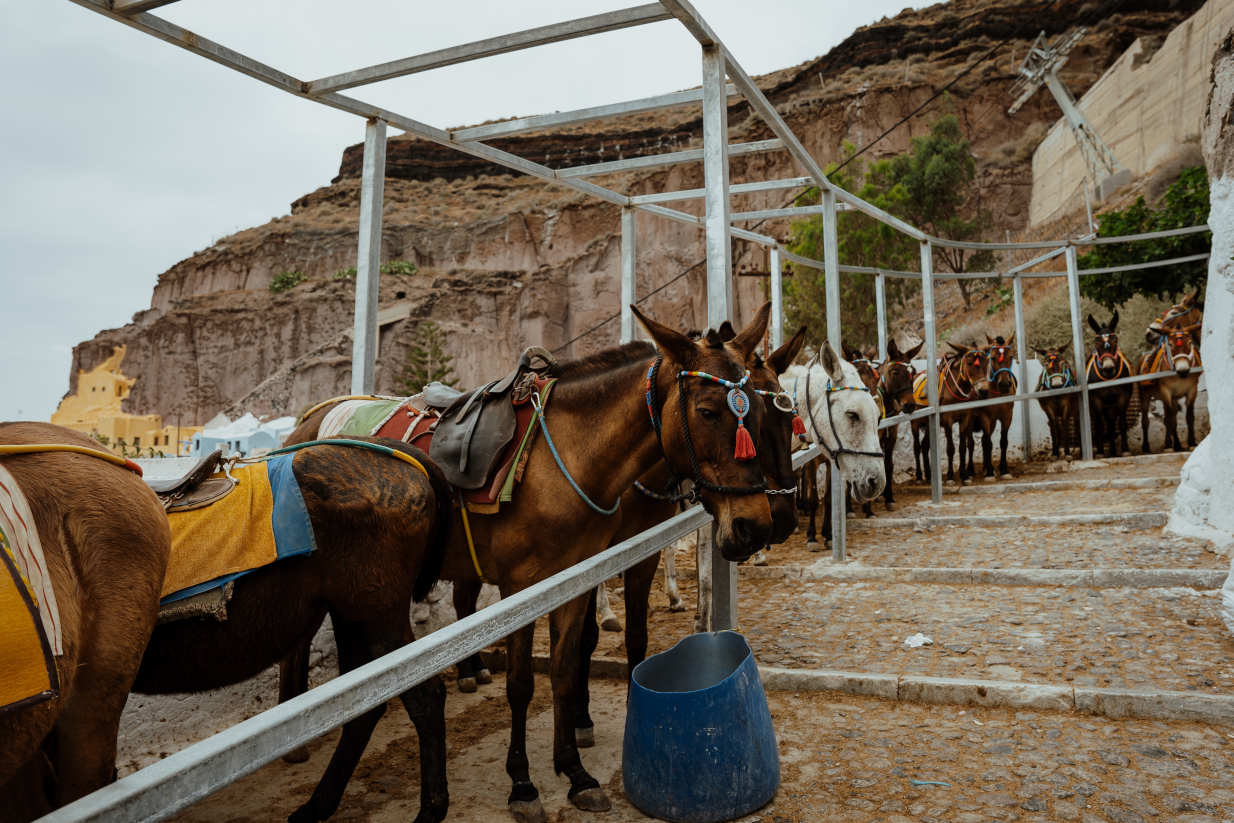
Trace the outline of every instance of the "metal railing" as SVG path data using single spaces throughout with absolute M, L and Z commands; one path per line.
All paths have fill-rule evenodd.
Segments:
M 930 407 L 883 421 L 882 427 L 929 417 L 932 460 L 938 461 L 939 414 L 933 281 L 990 274 L 934 274 L 932 246 L 990 249 L 1054 249 L 1000 275 L 1014 279 L 1019 362 L 1025 364 L 1022 277 L 1064 276 L 1068 277 L 1075 356 L 1084 363 L 1075 245 L 1142 240 L 1151 236 L 996 244 L 963 244 L 934 237 L 832 185 L 778 112 L 688 0 L 668 0 L 481 41 L 310 81 L 295 78 L 149 13 L 175 0 L 70 0 L 80 6 L 290 94 L 365 119 L 353 356 L 353 394 L 372 394 L 377 348 L 377 292 L 381 245 L 386 126 L 622 207 L 621 326 L 623 340 L 634 336 L 636 212 L 694 225 L 705 231 L 708 325 L 733 318 L 732 237 L 747 240 L 770 249 L 774 345 L 783 344 L 782 258 L 830 272 L 864 271 L 876 274 L 880 359 L 887 356 L 885 277 L 921 279 Z M 698 506 L 461 621 L 148 767 L 44 818 L 49 823 L 151 823 L 161 820 L 505 636 L 708 523 L 711 517 Z M 441 129 L 338 93 L 374 82 L 526 48 L 675 18 L 696 40 L 702 56 L 702 86 L 696 90 L 453 131 Z M 703 149 L 556 170 L 483 143 L 492 137 L 702 103 Z M 921 242 L 921 273 L 839 266 L 836 212 L 857 210 Z M 631 197 L 583 178 L 702 160 L 704 188 Z M 818 213 L 824 220 L 824 261 L 809 261 L 786 250 L 773 238 L 733 227 L 731 222 Z M 729 156 L 784 150 L 806 173 L 805 177 L 729 185 Z M 819 206 L 731 213 L 731 195 L 815 185 L 821 193 Z M 768 126 L 775 139 L 729 146 L 726 107 L 733 96 L 741 96 Z M 727 573 L 713 588 L 713 628 L 736 627 L 735 566 L 712 553 L 717 578 Z M 842 350 L 839 277 L 825 278 L 828 341 L 838 351 Z M 843 495 L 833 496 L 834 557 L 845 557 Z M 1089 390 L 1082 380 L 1076 388 L 978 401 L 979 406 Z M 1032 275 L 1023 270 L 1064 253 L 1067 271 Z M 686 199 L 702 199 L 705 213 L 701 217 L 660 205 Z M 1092 454 L 1087 415 L 1080 415 L 1084 457 Z M 819 455 L 817 445 L 794 455 L 794 468 Z M 936 461 L 932 475 L 932 498 L 941 501 L 941 478 Z M 832 481 L 843 489 L 841 470 L 832 463 Z M 1151 235 L 1164 236 L 1204 230 L 1206 226 Z M 1195 256 L 1157 265 L 1201 259 Z

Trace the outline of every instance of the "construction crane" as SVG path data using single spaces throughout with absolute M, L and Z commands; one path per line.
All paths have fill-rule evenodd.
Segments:
M 1111 149 L 1099 135 L 1079 109 L 1076 100 L 1066 85 L 1058 76 L 1058 72 L 1066 61 L 1068 53 L 1087 33 L 1086 27 L 1081 27 L 1052 43 L 1048 43 L 1045 30 L 1039 34 L 1019 70 L 1019 77 L 1013 89 L 1016 99 L 1008 111 L 1008 116 L 1014 116 L 1022 106 L 1043 85 L 1047 86 L 1062 110 L 1074 136 L 1087 168 L 1089 178 L 1095 191 L 1101 191 L 1103 181 L 1124 170 Z

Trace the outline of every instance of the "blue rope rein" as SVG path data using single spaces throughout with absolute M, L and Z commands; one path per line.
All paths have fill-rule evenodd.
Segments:
M 610 509 L 604 509 L 591 500 L 581 489 L 565 466 L 554 444 L 548 429 L 546 417 L 541 402 L 539 392 L 535 390 L 530 397 L 540 420 L 540 424 L 551 453 L 561 471 L 580 498 L 593 510 L 602 515 L 612 515 L 618 510 L 620 503 L 620 495 Z

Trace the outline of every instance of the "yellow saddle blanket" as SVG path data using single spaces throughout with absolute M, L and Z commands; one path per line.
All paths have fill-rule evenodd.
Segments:
M 161 594 L 163 605 L 221 586 L 248 572 L 290 556 L 311 553 L 316 547 L 311 523 L 292 468 L 293 454 L 285 454 L 263 462 L 231 469 L 231 476 L 239 483 L 229 495 L 206 507 L 168 515 L 172 538 L 171 555 Z
M 921 407 L 929 407 L 929 401 L 927 388 L 928 372 L 921 372 L 914 378 L 913 387 L 913 396 L 915 404 Z

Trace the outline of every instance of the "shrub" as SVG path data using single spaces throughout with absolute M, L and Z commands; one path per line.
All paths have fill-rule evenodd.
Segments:
M 269 290 L 271 294 L 278 294 L 287 291 L 305 281 L 307 277 L 304 273 L 297 271 L 289 271 L 285 270 L 274 277 L 269 286 Z
M 338 281 L 343 280 L 354 279 L 357 272 L 356 266 L 353 265 L 345 269 L 340 270 L 333 275 L 333 280 Z
M 415 265 L 407 261 L 390 261 L 381 267 L 380 273 L 395 276 L 411 276 L 417 274 L 418 270 Z

